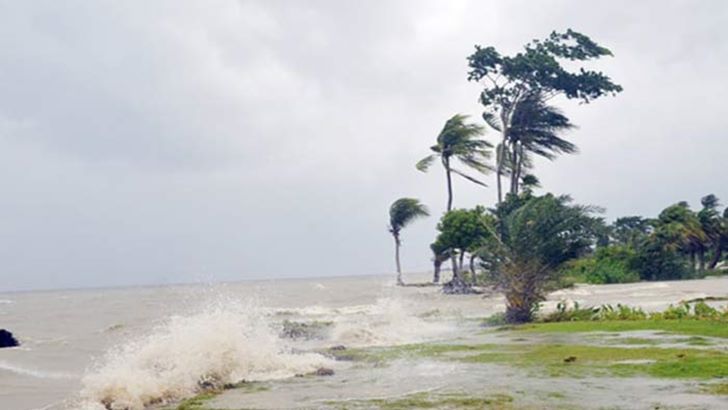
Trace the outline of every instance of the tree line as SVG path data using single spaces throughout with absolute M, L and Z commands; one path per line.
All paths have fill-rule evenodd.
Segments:
M 449 262 L 453 278 L 442 286 L 445 293 L 471 293 L 475 284 L 488 283 L 506 295 L 506 320 L 516 323 L 529 321 L 548 290 L 568 277 L 599 283 L 620 281 L 682 278 L 715 268 L 725 252 L 728 209 L 720 213 L 718 200 L 713 194 L 703 198 L 701 211 L 693 212 L 685 202 L 668 207 L 656 218 L 624 217 L 607 226 L 597 207 L 575 204 L 568 195 L 536 195 L 533 191 L 541 185 L 534 171 L 534 157 L 555 160 L 559 155 L 578 153 L 577 146 L 564 137 L 574 126 L 569 119 L 553 102 L 556 97 L 588 103 L 605 96 L 615 96 L 623 89 L 605 74 L 577 65 L 612 55 L 611 51 L 585 35 L 569 29 L 565 33 L 554 32 L 544 39 L 531 41 L 514 55 L 503 55 L 493 47 L 476 46 L 468 61 L 467 79 L 483 86 L 478 99 L 483 108 L 481 124 L 459 113 L 447 120 L 430 148 L 430 154 L 415 164 L 418 170 L 427 172 L 438 162 L 445 174 L 446 211 L 437 225 L 437 235 L 430 247 L 433 253 L 434 283 L 439 282 L 441 266 Z M 482 205 L 471 209 L 454 209 L 453 177 L 463 178 L 481 187 L 489 187 L 482 177 L 494 173 L 498 201 L 491 208 Z M 390 208 L 390 232 L 394 236 L 398 284 L 403 284 L 400 260 L 401 232 L 409 223 L 430 213 L 417 198 L 400 198 Z M 483 139 L 487 129 L 497 134 L 496 144 Z

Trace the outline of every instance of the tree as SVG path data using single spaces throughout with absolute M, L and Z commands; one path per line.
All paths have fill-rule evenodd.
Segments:
M 439 241 L 436 241 L 430 245 L 430 249 L 432 250 L 433 254 L 433 283 L 437 284 L 440 280 L 440 275 L 442 264 L 446 261 L 451 257 L 449 249 Z
M 389 232 L 393 235 L 395 243 L 395 257 L 397 273 L 397 285 L 403 285 L 400 258 L 400 253 L 401 241 L 400 236 L 401 230 L 415 220 L 422 217 L 429 216 L 428 210 L 418 199 L 410 198 L 400 198 L 393 203 L 390 207 L 389 214 L 390 218 L 389 227 Z
M 451 174 L 454 173 L 470 181 L 482 186 L 487 186 L 484 183 L 460 170 L 453 167 L 453 160 L 457 159 L 462 164 L 480 173 L 484 174 L 491 170 L 488 161 L 491 155 L 492 144 L 477 138 L 485 131 L 482 126 L 471 123 L 466 123 L 468 116 L 457 114 L 448 120 L 438 136 L 436 144 L 430 148 L 433 153 L 415 164 L 418 170 L 426 172 L 435 160 L 439 157 L 445 170 L 446 175 L 448 198 L 446 211 L 452 210 L 453 195 Z
M 714 246 L 714 253 L 712 258 L 708 266 L 709 269 L 714 269 L 721 260 L 722 258 L 722 252 L 728 248 L 728 207 L 726 207 L 723 213 L 720 223 L 720 235 L 719 239 Z
M 567 153 L 577 153 L 577 147 L 571 143 L 558 135 L 573 128 L 573 124 L 556 107 L 546 104 L 545 99 L 540 95 L 536 94 L 529 96 L 518 102 L 511 121 L 510 131 L 505 147 L 501 141 L 499 152 L 504 155 L 502 163 L 503 174 L 511 177 L 509 192 L 517 195 L 523 183 L 524 170 L 534 167 L 530 155 L 535 155 L 554 160 L 558 154 Z M 484 118 L 491 127 L 501 133 L 502 129 L 498 122 L 490 113 L 485 113 Z
M 600 72 L 589 70 L 581 67 L 573 72 L 563 66 L 562 62 L 586 61 L 612 55 L 611 51 L 597 44 L 585 35 L 569 29 L 564 33 L 552 32 L 550 36 L 543 40 L 535 40 L 525 45 L 523 51 L 511 56 L 502 55 L 492 46 L 487 47 L 475 46 L 475 52 L 468 57 L 468 80 L 480 82 L 484 88 L 480 95 L 480 102 L 486 108 L 483 116 L 487 123 L 499 131 L 501 135 L 501 141 L 497 149 L 496 177 L 499 203 L 503 202 L 501 177 L 506 173 L 506 161 L 512 161 L 513 149 L 519 150 L 518 144 L 513 145 L 514 120 L 518 111 L 525 109 L 524 105 L 530 100 L 542 105 L 547 101 L 559 95 L 571 99 L 576 99 L 586 103 L 605 95 L 614 95 L 622 91 L 622 87 L 612 82 L 610 78 Z
M 705 261 L 706 251 L 710 249 L 714 253 L 708 265 L 708 269 L 714 269 L 721 257 L 723 245 L 725 241 L 725 222 L 723 217 L 718 210 L 719 205 L 719 200 L 714 194 L 708 194 L 700 200 L 703 207 L 697 214 L 701 227 L 707 238 L 707 240 L 699 250 L 699 257 L 700 269 L 704 271 L 706 260 Z
M 479 254 L 485 263 L 493 271 L 506 298 L 506 320 L 511 323 L 520 323 L 532 320 L 533 313 L 544 296 L 546 286 L 557 270 L 564 262 L 582 255 L 590 250 L 595 241 L 595 236 L 593 232 L 594 219 L 590 214 L 595 210 L 591 207 L 570 204 L 570 198 L 563 196 L 558 197 L 548 194 L 540 197 L 518 197 L 511 195 L 496 210 L 498 238 Z
M 455 209 L 445 214 L 437 226 L 439 233 L 435 243 L 439 249 L 448 251 L 451 256 L 453 275 L 452 281 L 445 287 L 446 292 L 455 293 L 462 293 L 470 288 L 463 278 L 463 268 L 465 255 L 469 253 L 473 259 L 478 249 L 483 246 L 493 231 L 492 227 L 494 223 L 492 216 L 487 214 L 485 208 L 477 207 L 473 209 Z M 476 273 L 471 268 L 471 274 Z M 475 260 L 471 260 L 472 267 Z
M 666 248 L 666 251 L 671 251 L 680 252 L 689 256 L 691 270 L 695 271 L 697 266 L 696 261 L 696 256 L 703 248 L 707 238 L 705 233 L 696 214 L 690 208 L 686 202 L 681 202 L 668 207 L 661 212 L 654 224 L 654 230 L 652 240 Z
M 652 230 L 650 220 L 637 216 L 618 217 L 610 226 L 610 238 L 613 243 L 617 245 L 623 245 L 635 248 L 649 235 Z

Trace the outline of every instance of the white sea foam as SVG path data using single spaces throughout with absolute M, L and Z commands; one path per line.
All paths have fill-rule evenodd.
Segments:
M 335 326 L 332 333 L 334 341 L 345 345 L 358 346 L 374 346 L 393 345 L 419 342 L 440 337 L 454 329 L 453 325 L 442 321 L 432 322 L 416 316 L 402 300 L 395 298 L 380 298 L 375 305 L 367 305 L 367 309 L 356 309 L 356 311 L 365 311 L 367 316 L 351 317 L 342 317 L 335 321 Z
M 199 313 L 182 317 L 173 317 L 143 338 L 125 343 L 109 352 L 99 364 L 83 378 L 82 408 L 87 408 L 140 409 L 151 403 L 178 400 L 195 394 L 206 386 L 219 386 L 244 380 L 255 381 L 290 377 L 296 374 L 310 372 L 321 366 L 330 364 L 330 360 L 320 355 L 311 353 L 294 353 L 279 339 L 255 306 L 226 302 L 216 304 Z

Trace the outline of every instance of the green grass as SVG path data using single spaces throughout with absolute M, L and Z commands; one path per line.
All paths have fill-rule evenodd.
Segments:
M 655 346 L 635 347 L 625 347 L 571 344 L 530 344 L 508 345 L 482 344 L 469 345 L 455 344 L 414 344 L 397 347 L 355 351 L 355 356 L 364 361 L 379 363 L 395 359 L 410 358 L 414 359 L 425 358 L 483 364 L 499 364 L 532 369 L 554 377 L 561 376 L 630 376 L 641 374 L 662 378 L 703 379 L 722 377 L 728 377 L 728 354 L 715 350 L 684 348 L 663 348 Z
M 728 355 L 718 351 L 691 349 L 679 349 L 652 347 L 634 348 L 626 348 L 603 346 L 548 344 L 538 344 L 483 352 L 459 358 L 468 363 L 499 363 L 542 370 L 552 376 L 614 375 L 619 376 L 629 376 L 644 374 L 660 378 L 705 379 L 721 377 L 728 377 Z
M 503 330 L 517 330 L 531 332 L 562 332 L 566 333 L 585 332 L 620 332 L 642 330 L 664 331 L 669 333 L 724 338 L 728 338 L 728 324 L 724 322 L 703 320 L 631 320 L 627 321 L 583 321 L 539 323 L 507 327 Z
M 174 409 L 179 410 L 202 410 L 205 403 L 216 396 L 218 392 L 211 391 L 198 394 L 197 396 L 184 400 L 177 405 Z
M 224 390 L 233 389 L 243 390 L 247 393 L 251 393 L 265 391 L 269 389 L 269 387 L 261 383 L 241 382 L 239 383 L 225 385 L 223 389 L 219 390 L 210 390 L 200 393 L 193 397 L 184 400 L 174 405 L 165 407 L 161 410 L 216 410 L 211 408 L 206 407 L 205 403 L 223 392 Z
M 423 392 L 407 395 L 402 397 L 387 399 L 376 399 L 341 402 L 327 402 L 327 404 L 341 409 L 374 408 L 385 410 L 430 409 L 508 409 L 512 408 L 513 397 L 503 394 L 495 394 L 481 397 L 462 394 L 434 394 Z
M 720 395 L 728 395 L 728 382 L 723 382 L 721 383 L 707 384 L 703 386 L 702 391 L 709 394 Z

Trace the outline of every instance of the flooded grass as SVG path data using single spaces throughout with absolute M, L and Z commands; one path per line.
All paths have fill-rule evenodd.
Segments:
M 221 389 L 217 389 L 205 391 L 200 393 L 195 396 L 175 404 L 175 405 L 163 407 L 161 410 L 215 410 L 206 406 L 207 402 L 218 396 L 226 390 L 234 389 L 240 392 L 251 393 L 263 392 L 269 390 L 268 386 L 262 383 L 240 382 L 233 384 L 226 385 Z
M 512 403 L 514 399 L 510 396 L 505 394 L 495 394 L 481 397 L 464 394 L 435 394 L 426 392 L 422 392 L 396 398 L 384 399 L 374 399 L 355 401 L 351 401 L 343 403 L 339 402 L 327 402 L 326 404 L 338 409 L 375 408 L 385 410 L 430 409 L 509 409 L 513 408 Z
M 626 337 L 619 339 L 610 339 L 606 343 L 627 345 L 623 347 L 609 345 L 570 343 L 552 343 L 536 339 L 523 341 L 517 344 L 441 344 L 437 343 L 405 345 L 387 348 L 348 350 L 339 351 L 340 355 L 364 362 L 382 364 L 395 359 L 428 359 L 477 363 L 491 363 L 531 369 L 552 377 L 616 376 L 625 377 L 637 375 L 647 375 L 658 378 L 681 379 L 704 379 L 728 377 L 728 354 L 720 350 L 683 347 L 663 347 L 659 345 L 664 341 L 657 338 Z M 693 343 L 701 345 L 709 344 L 707 340 L 700 337 L 693 337 L 686 339 L 678 339 L 688 344 Z M 672 339 L 663 342 L 674 344 L 676 340 Z
M 702 391 L 705 393 L 716 395 L 728 395 L 728 382 L 721 383 L 717 383 L 704 385 Z
M 554 332 L 571 333 L 594 332 L 619 332 L 643 330 L 650 330 L 663 331 L 668 333 L 723 338 L 728 338 L 728 324 L 719 321 L 699 320 L 628 320 L 623 321 L 581 321 L 540 323 L 500 328 L 504 330 L 514 330 L 526 332 Z

